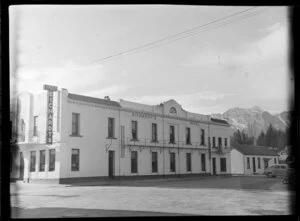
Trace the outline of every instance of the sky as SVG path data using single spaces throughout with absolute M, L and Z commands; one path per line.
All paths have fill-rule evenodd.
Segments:
M 173 99 L 180 103 L 185 110 L 201 114 L 222 113 L 233 107 L 250 108 L 257 105 L 273 114 L 282 112 L 289 109 L 289 100 L 292 96 L 293 84 L 289 66 L 289 19 L 287 7 L 249 7 L 166 5 L 120 5 L 116 6 L 104 5 L 68 6 L 56 5 L 25 5 L 21 6 L 11 6 L 9 10 L 10 28 L 10 42 L 11 84 L 17 84 L 17 91 L 27 91 L 33 93 L 41 93 L 44 84 L 54 85 L 74 93 L 101 98 L 108 96 L 113 100 L 122 99 L 145 104 L 154 105 Z M 212 29 L 203 29 L 196 34 L 174 41 L 170 41 L 147 50 L 115 57 L 109 61 L 100 59 L 126 51 L 205 24 Z M 219 20 L 221 22 L 229 22 L 225 25 L 211 22 L 248 9 L 250 10 L 235 17 L 235 21 Z M 258 12 L 251 16 L 247 13 Z

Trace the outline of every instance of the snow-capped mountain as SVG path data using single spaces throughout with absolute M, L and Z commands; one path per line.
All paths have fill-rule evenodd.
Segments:
M 266 132 L 269 125 L 270 124 L 277 129 L 285 131 L 286 127 L 290 125 L 290 112 L 286 111 L 282 112 L 283 113 L 273 115 L 258 106 L 254 106 L 251 108 L 240 108 L 236 107 L 228 110 L 222 114 L 212 114 L 211 117 L 227 120 L 231 125 L 234 130 L 243 130 L 252 136 L 258 137 L 262 130 Z

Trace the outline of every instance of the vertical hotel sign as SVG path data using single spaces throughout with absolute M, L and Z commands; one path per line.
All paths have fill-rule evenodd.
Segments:
M 47 90 L 47 111 L 46 134 L 46 144 L 51 144 L 54 142 L 52 141 L 53 135 L 53 92 L 58 90 L 56 86 L 46 85 L 44 85 L 44 90 Z

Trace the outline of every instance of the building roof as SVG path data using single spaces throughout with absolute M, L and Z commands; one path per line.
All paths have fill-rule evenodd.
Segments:
M 213 118 L 211 118 L 211 121 L 214 122 L 222 124 L 230 125 L 229 124 L 227 121 L 219 119 Z
M 68 92 L 68 97 L 71 99 L 81 101 L 92 103 L 94 103 L 106 105 L 111 106 L 120 107 L 120 104 L 118 102 L 104 99 L 97 98 L 91 97 L 80 95 L 69 93 Z
M 245 145 L 232 145 L 232 147 L 240 152 L 245 155 L 255 155 L 272 156 L 278 156 L 278 152 L 277 154 L 276 151 L 273 150 L 268 147 L 261 146 Z

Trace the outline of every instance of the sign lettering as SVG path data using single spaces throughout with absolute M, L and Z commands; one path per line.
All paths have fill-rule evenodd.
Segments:
M 44 85 L 44 89 L 48 91 L 47 94 L 47 122 L 46 139 L 46 143 L 48 144 L 52 144 L 53 142 L 53 106 L 53 91 L 57 91 L 57 87 L 55 86 L 48 85 Z
M 142 113 L 137 112 L 133 112 L 132 115 L 134 117 L 148 118 L 152 118 L 156 119 L 156 116 L 152 114 Z

